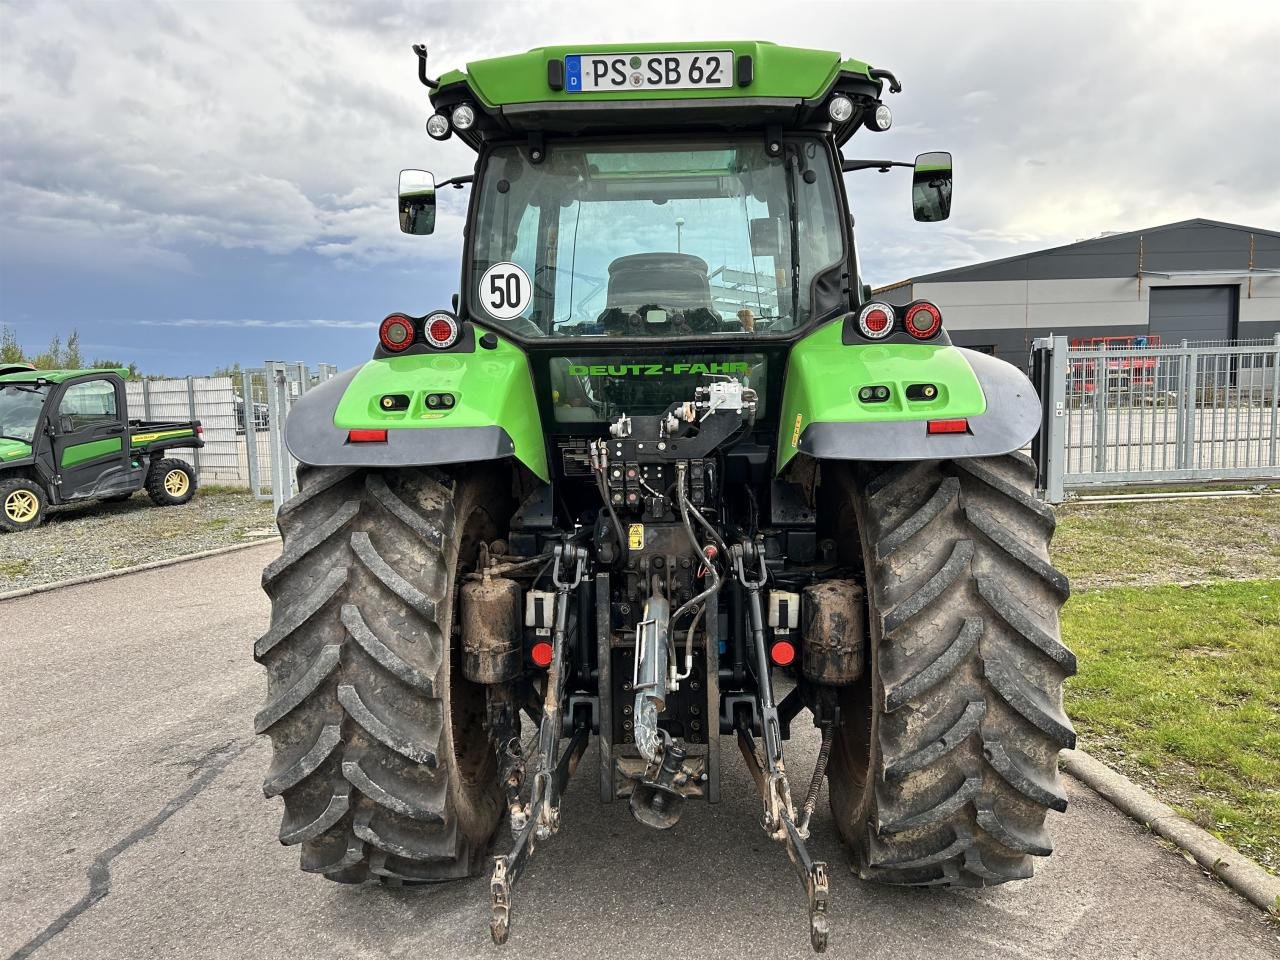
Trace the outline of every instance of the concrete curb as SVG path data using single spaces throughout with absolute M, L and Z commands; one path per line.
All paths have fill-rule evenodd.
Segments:
M 1203 867 L 1261 909 L 1274 916 L 1280 916 L 1280 879 L 1268 873 L 1257 863 L 1179 815 L 1170 807 L 1156 799 L 1124 776 L 1083 751 L 1066 749 L 1061 756 L 1063 769 L 1083 782 L 1123 812 L 1190 855 Z
M 46 584 L 42 584 L 0 593 L 0 602 L 73 586 L 105 580 L 126 575 L 220 555 L 280 541 L 279 537 L 270 537 L 165 559 Z

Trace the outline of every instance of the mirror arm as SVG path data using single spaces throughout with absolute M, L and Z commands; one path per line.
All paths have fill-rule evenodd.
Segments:
M 868 169 L 876 169 L 882 172 L 888 172 L 890 167 L 902 167 L 915 168 L 913 163 L 883 160 L 872 160 L 844 159 L 841 164 L 841 172 L 851 172 Z
M 888 80 L 890 92 L 896 94 L 901 93 L 902 87 L 900 83 L 892 73 L 886 69 L 881 69 L 873 68 L 868 70 L 868 75 L 873 79 Z
M 438 82 L 431 79 L 427 76 L 426 68 L 427 64 L 427 48 L 425 44 L 414 44 L 412 48 L 418 59 L 418 73 L 419 79 L 422 84 L 430 89 L 437 89 L 439 85 Z
M 474 174 L 468 174 L 455 177 L 445 180 L 436 185 L 437 190 L 446 186 L 451 186 L 456 189 L 460 189 L 466 184 L 474 183 Z

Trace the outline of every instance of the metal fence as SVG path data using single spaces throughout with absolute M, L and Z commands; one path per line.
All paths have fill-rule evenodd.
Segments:
M 268 362 L 263 367 L 246 370 L 234 377 L 191 377 L 176 379 L 130 381 L 126 384 L 128 406 L 131 417 L 146 420 L 198 420 L 202 422 L 205 445 L 202 449 L 177 449 L 165 454 L 193 464 L 201 481 L 248 486 L 256 497 L 275 501 L 277 508 L 294 492 L 296 463 L 288 455 L 283 442 L 283 423 L 294 401 L 315 384 L 331 378 L 337 371 L 332 364 L 319 364 L 313 371 L 304 363 Z
M 305 364 L 268 361 L 264 367 L 243 371 L 239 386 L 240 429 L 243 435 L 244 475 L 255 498 L 273 500 L 277 510 L 296 489 L 296 461 L 290 457 L 284 443 L 283 426 L 293 404 L 313 386 L 334 377 L 338 368 L 329 364 L 319 364 L 313 374 Z
M 1175 346 L 1069 347 L 1066 337 L 1049 337 L 1033 342 L 1032 373 L 1044 405 L 1043 428 L 1033 445 L 1047 501 L 1062 502 L 1067 488 L 1149 482 L 1280 478 L 1280 337 L 1270 341 L 1184 342 Z

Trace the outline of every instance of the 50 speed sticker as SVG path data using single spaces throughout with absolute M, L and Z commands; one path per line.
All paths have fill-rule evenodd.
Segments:
M 532 299 L 533 289 L 528 275 L 522 267 L 510 262 L 501 262 L 491 266 L 484 273 L 479 283 L 478 296 L 486 312 L 495 319 L 504 320 L 514 319 L 524 313 Z

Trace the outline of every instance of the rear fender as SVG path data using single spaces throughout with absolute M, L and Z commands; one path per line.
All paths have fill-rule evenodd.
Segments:
M 526 354 L 511 343 L 498 337 L 492 349 L 476 343 L 471 352 L 424 353 L 375 359 L 346 371 L 307 392 L 294 406 L 285 422 L 285 442 L 292 457 L 312 466 L 405 467 L 452 464 L 514 457 L 540 479 L 549 481 L 546 449 Z M 349 442 L 350 430 L 386 430 L 387 442 Z M 429 409 L 426 397 L 447 392 L 455 398 L 452 409 Z M 385 410 L 383 397 L 408 397 L 406 409 Z
M 778 472 L 799 452 L 818 459 L 885 461 L 904 461 L 997 456 L 1023 448 L 1040 427 L 1041 405 L 1031 382 L 1018 368 L 988 355 L 945 344 L 842 344 L 841 322 L 836 320 L 798 343 L 788 359 L 776 464 Z M 928 434 L 928 420 L 966 419 L 968 432 L 949 434 Z M 858 396 L 863 386 L 888 386 L 891 398 L 881 403 L 864 403 Z M 905 395 L 909 385 L 934 385 L 938 395 L 930 401 L 912 401 Z

